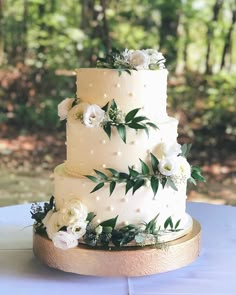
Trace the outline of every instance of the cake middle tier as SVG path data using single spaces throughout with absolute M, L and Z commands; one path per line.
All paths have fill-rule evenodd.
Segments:
M 175 119 L 170 117 L 164 122 L 157 124 L 158 129 L 150 128 L 149 137 L 144 130 L 136 130 L 127 128 L 127 138 L 126 143 L 123 142 L 116 129 L 112 129 L 111 140 L 101 127 L 89 128 L 73 117 L 69 117 L 67 123 L 67 157 L 65 165 L 65 171 L 69 174 L 77 176 L 83 175 L 94 174 L 94 169 L 101 171 L 105 171 L 106 168 L 112 168 L 122 172 L 128 172 L 128 166 L 136 169 L 140 169 L 140 159 L 146 162 L 150 162 L 150 152 L 157 156 L 159 159 L 162 155 L 160 150 L 159 152 L 160 144 L 164 143 L 167 147 L 176 144 L 178 134 L 177 131 L 178 121 Z

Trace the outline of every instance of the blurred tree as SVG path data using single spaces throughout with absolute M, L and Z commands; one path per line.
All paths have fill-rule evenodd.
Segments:
M 4 56 L 4 32 L 3 25 L 4 21 L 3 12 L 3 0 L 0 0 L 0 66 L 2 65 Z
M 220 65 L 221 71 L 224 68 L 225 64 L 226 56 L 228 52 L 229 52 L 232 47 L 232 35 L 233 31 L 236 21 L 236 2 L 235 0 L 234 5 L 232 5 L 232 19 L 231 24 L 228 30 L 228 32 L 225 39 L 223 51 L 221 61 L 221 67 Z
M 221 9 L 223 4 L 223 0 L 215 0 L 215 3 L 213 7 L 213 13 L 212 20 L 208 23 L 207 38 L 207 42 L 206 61 L 206 73 L 209 74 L 212 72 L 212 66 L 210 63 L 210 56 L 212 44 L 212 40 L 214 35 L 214 28 L 218 19 L 219 15 Z

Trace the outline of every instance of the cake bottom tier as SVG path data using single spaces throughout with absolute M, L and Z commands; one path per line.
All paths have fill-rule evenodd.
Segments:
M 131 224 L 141 224 L 149 222 L 157 216 L 157 225 L 162 230 L 172 230 L 178 222 L 178 229 L 183 230 L 190 227 L 189 218 L 185 211 L 186 207 L 186 183 L 181 183 L 178 187 L 178 191 L 173 190 L 172 188 L 167 186 L 163 189 L 161 184 L 155 197 L 154 196 L 151 187 L 142 187 L 133 194 L 129 192 L 125 195 L 125 184 L 118 184 L 110 197 L 109 194 L 109 187 L 104 186 L 102 189 L 93 193 L 90 193 L 96 184 L 84 177 L 76 177 L 68 175 L 65 171 L 63 163 L 55 168 L 54 174 L 55 178 L 55 189 L 54 193 L 56 208 L 58 210 L 62 209 L 68 201 L 75 199 L 80 200 L 87 208 L 88 212 L 93 212 L 96 216 L 93 222 L 98 224 L 104 221 L 118 216 L 116 225 L 118 228 L 124 226 Z M 167 219 L 172 220 L 166 228 L 166 223 Z
M 167 247 L 164 249 L 159 249 L 150 246 L 137 248 L 131 247 L 129 249 L 121 250 L 102 250 L 92 249 L 88 247 L 80 246 L 72 249 L 64 250 L 55 247 L 51 241 L 45 237 L 38 234 L 34 234 L 33 245 L 34 254 L 44 263 L 49 266 L 66 272 L 70 272 L 79 274 L 99 276 L 141 276 L 161 273 L 180 268 L 191 263 L 199 256 L 200 250 L 201 226 L 196 220 L 193 220 L 193 226 L 191 232 L 179 239 L 168 243 Z

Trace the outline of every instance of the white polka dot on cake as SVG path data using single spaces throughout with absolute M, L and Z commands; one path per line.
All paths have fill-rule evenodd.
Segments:
M 97 201 L 101 200 L 100 199 L 99 195 L 98 197 L 97 195 L 95 199 L 97 200 L 95 201 Z
M 102 144 L 106 144 L 106 140 L 104 138 L 101 142 Z
M 108 210 L 109 208 L 109 211 L 114 211 L 114 207 L 113 206 L 109 206 Z
M 90 150 L 90 154 L 93 155 L 94 154 L 94 150 Z
M 127 221 L 125 221 L 123 222 L 124 226 L 130 225 L 129 224 L 129 222 Z
M 94 86 L 93 85 L 92 83 L 89 83 L 89 86 L 90 88 Z
M 120 88 L 120 84 L 118 82 L 115 86 L 116 88 Z
M 116 154 L 117 156 L 121 156 L 122 154 L 122 152 L 121 151 L 117 151 Z
M 103 96 L 105 98 L 107 98 L 108 96 L 105 92 Z
M 102 168 L 106 168 L 106 164 L 102 164 Z

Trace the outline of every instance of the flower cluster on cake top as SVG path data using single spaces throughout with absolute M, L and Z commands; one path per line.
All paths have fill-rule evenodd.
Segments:
M 154 49 L 130 50 L 126 49 L 122 52 L 116 49 L 112 49 L 112 51 L 103 58 L 97 58 L 97 67 L 104 68 L 117 69 L 121 75 L 121 71 L 125 71 L 131 74 L 131 70 L 154 70 L 161 69 L 165 68 L 165 59 L 163 55 L 158 50 Z

